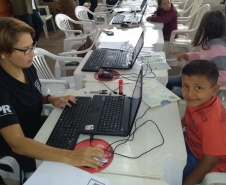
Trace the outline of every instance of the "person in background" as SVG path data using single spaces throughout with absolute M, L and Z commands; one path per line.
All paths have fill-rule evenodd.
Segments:
M 76 5 L 74 0 L 58 0 L 59 9 L 59 13 L 60 12 L 67 15 L 72 19 L 76 21 L 78 21 L 77 17 L 75 15 L 75 11 Z M 82 30 L 82 26 L 79 24 L 73 24 L 73 28 L 76 30 Z
M 218 85 L 226 85 L 226 52 L 225 23 L 225 18 L 222 12 L 218 10 L 213 10 L 205 13 L 202 19 L 196 34 L 192 43 L 194 47 L 201 46 L 201 50 L 198 52 L 182 53 L 178 54 L 177 59 L 179 61 L 185 60 L 186 61 L 198 60 L 200 59 L 204 60 L 213 61 L 217 66 L 219 70 L 219 74 Z M 181 78 L 180 74 L 175 76 L 170 76 L 167 83 L 166 87 L 177 95 L 182 97 L 181 92 Z
M 0 134 L 0 156 L 13 156 L 18 162 L 24 172 L 33 172 L 36 168 L 35 159 L 50 161 L 54 161 L 66 163 L 75 166 L 85 166 L 95 168 L 103 165 L 102 163 L 94 159 L 93 156 L 105 158 L 104 152 L 101 148 L 95 147 L 90 147 L 74 151 L 56 148 L 47 145 L 36 141 L 33 139 L 36 134 L 44 122 L 46 118 L 41 116 L 42 108 L 42 104 L 50 103 L 54 106 L 60 108 L 63 106 L 71 106 L 70 102 L 76 103 L 76 97 L 71 95 L 58 97 L 42 94 L 41 84 L 38 78 L 36 70 L 32 62 L 35 55 L 34 51 L 35 47 L 33 44 L 34 29 L 22 21 L 9 17 L 2 17 L 0 20 L 0 79 Z
M 37 7 L 35 1 L 36 0 L 9 0 L 11 4 L 12 8 L 13 14 L 16 18 L 18 18 L 23 21 L 35 29 L 35 35 L 33 39 L 35 44 L 36 43 L 37 43 L 39 39 L 41 33 L 43 29 L 43 22 L 37 9 Z
M 185 66 L 182 70 L 182 94 L 186 103 L 186 110 L 184 119 L 182 119 L 182 127 L 185 127 L 185 141 L 187 153 L 187 163 L 183 172 L 183 185 L 194 185 L 201 182 L 208 172 L 226 172 L 226 109 L 221 103 L 220 99 L 216 96 L 220 86 L 217 83 L 219 73 L 216 65 L 212 62 L 204 60 L 194 60 Z
M 95 12 L 95 10 L 98 4 L 97 0 L 90 0 L 90 3 L 91 5 L 89 9 L 90 11 Z M 79 5 L 82 6 L 85 4 L 86 0 L 79 0 Z M 93 14 L 92 16 L 89 12 L 88 15 L 89 19 L 93 19 Z
M 158 7 L 157 9 L 152 16 L 147 17 L 147 19 L 145 20 L 152 22 L 157 22 L 164 23 L 163 32 L 164 40 L 169 41 L 170 39 L 171 33 L 173 30 L 177 30 L 178 27 L 176 26 L 178 25 L 177 21 L 177 17 L 178 17 L 176 8 L 175 8 L 171 2 L 171 0 L 158 0 Z M 177 34 L 176 37 L 178 37 Z

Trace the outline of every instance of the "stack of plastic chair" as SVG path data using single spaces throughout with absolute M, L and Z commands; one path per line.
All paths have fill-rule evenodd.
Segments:
M 184 10 L 184 14 L 180 16 L 178 16 L 178 23 L 182 23 L 181 22 L 183 23 L 183 21 L 189 21 L 187 20 L 193 16 L 191 15 L 194 15 L 199 9 L 202 5 L 203 1 L 204 0 L 195 0 Z
M 176 8 L 179 15 L 179 16 L 183 15 L 186 8 L 189 2 L 189 1 L 193 1 L 191 0 L 173 0 L 172 2 Z
M 206 4 L 204 5 L 202 5 L 196 12 L 196 13 L 191 16 L 188 21 L 186 26 L 188 26 L 185 28 L 172 31 L 170 40 L 168 46 L 169 47 L 183 47 L 187 48 L 190 52 L 193 50 L 193 47 L 191 43 L 196 33 L 203 16 L 206 12 L 210 10 L 210 5 Z M 178 34 L 178 38 L 175 38 L 176 34 Z

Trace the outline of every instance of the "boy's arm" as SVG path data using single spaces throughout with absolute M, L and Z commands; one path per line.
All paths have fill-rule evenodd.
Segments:
M 204 154 L 202 159 L 200 161 L 196 167 L 183 182 L 183 185 L 194 185 L 204 178 L 204 177 L 207 173 L 211 171 L 212 168 L 217 164 L 218 160 L 218 156 L 206 155 Z

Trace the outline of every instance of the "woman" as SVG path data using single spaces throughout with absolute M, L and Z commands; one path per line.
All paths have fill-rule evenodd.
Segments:
M 103 150 L 96 147 L 91 147 L 75 151 L 65 150 L 51 147 L 33 140 L 33 139 L 43 122 L 41 118 L 42 104 L 49 103 L 59 108 L 63 105 L 71 106 L 68 102 L 70 101 L 76 104 L 76 98 L 72 96 L 55 97 L 41 94 L 41 85 L 37 75 L 35 67 L 31 64 L 35 55 L 33 42 L 34 30 L 24 22 L 14 18 L 5 17 L 0 19 L 0 91 L 0 156 L 10 155 L 16 158 L 25 172 L 34 171 L 36 168 L 34 159 L 63 162 L 75 166 L 88 166 L 94 168 L 98 168 L 98 166 L 102 166 L 102 163 L 93 159 L 93 156 L 97 156 L 101 158 L 105 157 Z

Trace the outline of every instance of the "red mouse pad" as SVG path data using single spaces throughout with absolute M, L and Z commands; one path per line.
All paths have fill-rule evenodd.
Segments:
M 112 148 L 109 144 L 109 143 L 103 140 L 99 139 L 94 139 L 91 144 L 93 145 L 91 146 L 96 146 L 101 148 L 105 150 L 106 148 L 105 154 L 106 154 L 108 158 L 108 162 L 104 164 L 104 166 L 102 167 L 100 167 L 97 169 L 81 166 L 77 168 L 79 168 L 86 171 L 90 173 L 95 173 L 99 172 L 108 167 L 111 163 L 113 159 L 113 152 L 112 154 L 113 150 Z M 88 139 L 89 140 L 85 140 L 80 142 L 75 146 L 74 150 L 80 149 L 82 148 L 89 147 L 90 145 L 90 140 Z
M 94 74 L 94 78 L 97 80 L 102 81 L 113 81 L 119 78 L 120 74 L 116 71 L 110 70 L 101 70 L 99 71 Z M 114 76 L 110 79 L 104 78 L 100 78 L 98 75 L 103 72 L 107 72 L 112 74 Z

